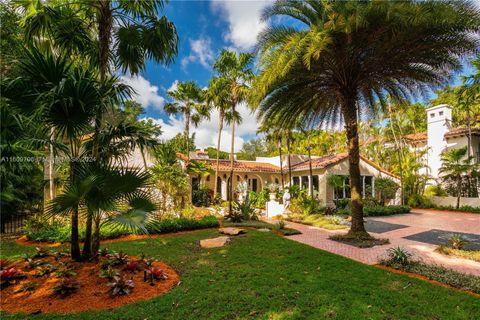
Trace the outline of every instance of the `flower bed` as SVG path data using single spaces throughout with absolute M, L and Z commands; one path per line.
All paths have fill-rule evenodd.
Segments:
M 70 313 L 91 310 L 111 309 L 141 300 L 145 300 L 165 293 L 179 283 L 179 276 L 172 268 L 163 263 L 144 258 L 130 257 L 122 253 L 113 253 L 99 257 L 97 261 L 87 262 L 72 262 L 68 255 L 39 248 L 36 255 L 14 262 L 2 261 L 2 276 L 1 293 L 2 299 L 1 310 L 11 313 L 17 313 L 21 312 L 33 314 L 42 313 Z

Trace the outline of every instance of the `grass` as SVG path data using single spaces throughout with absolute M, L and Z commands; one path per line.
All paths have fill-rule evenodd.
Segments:
M 294 222 L 300 223 L 313 226 L 330 230 L 336 230 L 345 229 L 348 227 L 340 223 L 334 218 L 330 218 L 324 215 L 320 214 L 312 214 L 310 215 L 290 215 L 287 220 Z
M 467 259 L 475 261 L 480 262 L 480 250 L 473 250 L 455 249 L 449 246 L 441 245 L 435 250 L 438 252 L 445 255 L 461 258 Z
M 253 230 L 242 236 L 234 238 L 230 244 L 222 248 L 205 250 L 198 247 L 195 241 L 219 235 L 215 230 L 204 230 L 186 234 L 109 244 L 108 248 L 118 251 L 122 250 L 134 256 L 142 252 L 167 262 L 179 272 L 183 282 L 166 295 L 111 310 L 68 315 L 69 320 L 84 319 L 106 320 L 127 319 L 362 319 L 475 319 L 480 313 L 480 303 L 476 297 L 366 265 L 289 240 L 270 232 L 264 233 Z M 32 252 L 35 248 L 21 247 L 10 241 L 3 241 L 2 246 L 2 258 L 18 256 L 25 252 Z M 2 314 L 2 319 L 66 319 L 63 315 L 38 315 L 34 317 Z

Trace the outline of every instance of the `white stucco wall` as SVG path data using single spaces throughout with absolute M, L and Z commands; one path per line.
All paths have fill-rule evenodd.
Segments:
M 446 147 L 448 146 L 447 141 L 444 136 L 450 129 L 452 116 L 452 109 L 450 105 L 442 104 L 427 109 L 427 121 L 428 151 L 428 163 L 430 174 L 433 178 L 438 178 L 438 172 L 441 166 L 441 154 Z
M 451 206 L 455 207 L 457 203 L 457 197 L 443 197 L 433 196 L 432 198 L 431 196 L 431 200 L 435 205 L 442 206 Z M 480 207 L 480 198 L 471 198 L 461 197 L 460 200 L 460 206 Z

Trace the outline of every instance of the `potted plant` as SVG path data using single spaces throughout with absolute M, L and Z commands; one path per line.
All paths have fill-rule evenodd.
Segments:
M 276 200 L 276 195 L 279 188 L 279 185 L 275 183 L 271 183 L 267 185 L 267 187 L 269 191 L 269 197 L 270 201 Z

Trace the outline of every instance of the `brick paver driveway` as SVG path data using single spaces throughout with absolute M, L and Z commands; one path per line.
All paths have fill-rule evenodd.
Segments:
M 371 248 L 359 248 L 329 240 L 328 237 L 333 234 L 346 232 L 345 230 L 339 231 L 331 231 L 291 222 L 287 225 L 298 230 L 303 234 L 288 237 L 289 239 L 337 254 L 368 264 L 377 264 L 379 257 L 384 256 L 388 248 L 400 246 L 404 247 L 426 263 L 432 263 L 444 266 L 455 270 L 480 276 L 480 263 L 470 260 L 448 257 L 435 252 L 437 245 L 406 239 L 405 237 L 432 230 L 442 230 L 454 233 L 466 233 L 480 235 L 480 214 L 474 214 L 418 209 L 414 209 L 411 214 L 370 218 L 366 219 L 407 226 L 395 230 L 379 233 L 371 233 L 374 237 L 390 239 L 390 244 Z

